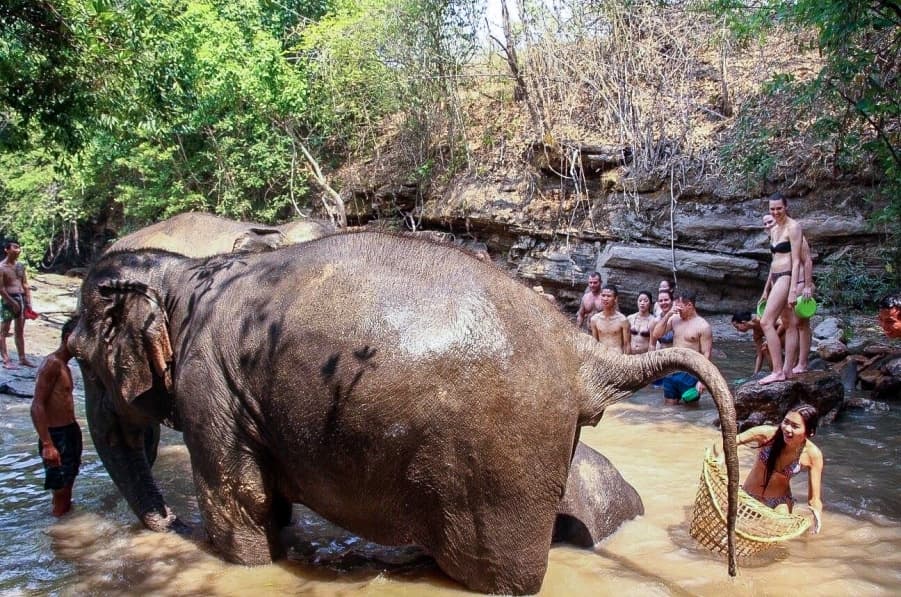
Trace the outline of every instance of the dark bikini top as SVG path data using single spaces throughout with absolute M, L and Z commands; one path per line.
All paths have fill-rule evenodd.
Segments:
M 800 457 L 779 471 L 780 473 L 789 479 L 801 472 Z M 762 462 L 766 463 L 769 457 L 771 446 L 767 445 L 760 449 L 759 454 L 759 458 Z
M 658 337 L 658 342 L 662 344 L 672 344 L 674 340 L 674 331 L 670 330 L 665 334 L 659 338 Z
M 791 253 L 791 244 L 789 240 L 786 240 L 771 246 L 771 253 Z
M 644 331 L 640 331 L 636 329 L 632 328 L 630 328 L 630 333 L 633 335 L 639 335 L 643 337 L 648 337 L 650 336 L 650 332 L 646 330 Z

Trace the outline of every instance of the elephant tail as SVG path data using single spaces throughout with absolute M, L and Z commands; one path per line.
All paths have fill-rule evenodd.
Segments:
M 637 390 L 659 378 L 675 371 L 686 371 L 700 379 L 709 391 L 719 413 L 728 480 L 728 566 L 730 575 L 736 576 L 735 525 L 737 514 L 739 475 L 736 438 L 737 430 L 735 405 L 727 383 L 715 365 L 698 352 L 683 348 L 671 348 L 634 356 L 622 355 L 606 348 L 586 335 L 580 334 L 576 341 L 581 361 L 581 376 L 587 392 L 587 402 L 581 405 L 579 423 L 594 425 L 599 421 L 605 408 L 629 396 Z

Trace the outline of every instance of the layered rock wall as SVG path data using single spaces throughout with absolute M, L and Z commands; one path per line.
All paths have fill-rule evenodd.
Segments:
M 631 312 L 639 290 L 655 291 L 661 278 L 675 276 L 681 287 L 699 291 L 699 310 L 723 314 L 753 307 L 760 295 L 769 269 L 770 251 L 761 219 L 767 210 L 766 196 L 745 196 L 720 181 L 706 179 L 695 185 L 679 183 L 678 198 L 667 181 L 652 177 L 637 179 L 629 175 L 627 150 L 605 147 L 582 147 L 568 152 L 534 145 L 523 158 L 524 167 L 507 176 L 461 176 L 451 182 L 440 195 L 422 196 L 414 185 L 388 182 L 350 187 L 349 220 L 358 224 L 389 213 L 414 214 L 421 228 L 449 232 L 464 241 L 485 243 L 491 258 L 509 268 L 530 285 L 541 285 L 574 311 L 592 270 L 620 287 L 622 310 Z M 780 190 L 789 197 L 789 212 L 801 222 L 812 249 L 815 275 L 844 253 L 863 256 L 859 267 L 876 267 L 865 258 L 879 239 L 867 222 L 874 208 L 865 198 L 870 189 L 859 182 L 814 184 L 797 184 Z

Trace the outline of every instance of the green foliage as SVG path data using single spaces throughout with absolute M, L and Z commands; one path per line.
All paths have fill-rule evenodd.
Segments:
M 758 3 L 739 0 L 712 0 L 701 3 L 702 8 L 722 17 L 738 41 L 745 42 L 762 37 L 776 27 L 798 32 L 813 31 L 825 65 L 811 81 L 798 81 L 787 75 L 776 72 L 763 87 L 760 100 L 747 104 L 739 122 L 738 135 L 726 149 L 727 156 L 737 170 L 746 175 L 749 186 L 757 185 L 773 176 L 772 163 L 791 160 L 793 148 L 779 140 L 788 136 L 807 138 L 807 144 L 824 152 L 835 176 L 859 176 L 861 172 L 871 171 L 876 182 L 871 199 L 877 207 L 872 222 L 875 229 L 885 234 L 886 275 L 897 283 L 901 282 L 901 228 L 897 225 L 901 210 L 901 105 L 898 101 L 898 81 L 901 76 L 901 9 L 896 2 L 848 0 L 764 0 Z M 858 292 L 852 289 L 846 296 L 851 301 Z M 774 105 L 784 109 L 782 113 L 774 114 Z
M 480 5 L 473 0 L 363 0 L 130 0 L 11 0 L 0 6 L 0 146 L 4 167 L 0 190 L 5 207 L 0 233 L 26 239 L 33 259 L 44 250 L 50 260 L 64 247 L 87 250 L 85 239 L 105 235 L 104 229 L 128 230 L 185 210 L 205 210 L 228 216 L 269 222 L 284 219 L 311 202 L 301 142 L 324 164 L 337 165 L 355 150 L 373 146 L 384 123 L 393 117 L 417 148 L 402 165 L 423 184 L 446 147 L 459 148 L 463 129 L 455 102 L 456 78 L 475 44 L 475 18 Z M 447 162 L 456 167 L 464 153 L 459 152 Z
M 860 266 L 860 260 L 846 254 L 833 262 L 823 274 L 817 276 L 816 284 L 818 297 L 824 304 L 839 307 L 852 307 L 858 309 L 873 308 L 880 299 L 892 290 L 892 276 L 887 269 L 880 272 L 869 271 Z

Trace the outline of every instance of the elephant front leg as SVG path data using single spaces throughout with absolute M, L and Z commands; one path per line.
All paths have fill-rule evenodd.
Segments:
M 273 492 L 265 480 L 258 464 L 246 455 L 238 463 L 234 462 L 236 453 L 242 452 L 238 449 L 223 457 L 232 460 L 225 466 L 222 459 L 217 466 L 210 466 L 208 462 L 195 462 L 193 468 L 199 504 L 205 528 L 213 546 L 225 559 L 233 563 L 252 566 L 268 564 L 285 554 L 279 538 L 280 528 L 290 523 L 291 504 Z

